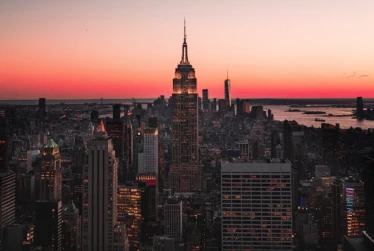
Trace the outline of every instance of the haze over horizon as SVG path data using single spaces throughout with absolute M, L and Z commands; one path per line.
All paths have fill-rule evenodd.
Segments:
M 274 0 L 252 1 L 245 0 L 229 1 L 191 1 L 187 4 L 183 1 L 87 1 L 0 1 L 0 33 L 2 37 L 0 41 L 0 99 L 19 99 L 28 100 L 43 97 L 50 99 L 78 99 L 153 98 L 161 95 L 170 96 L 175 69 L 180 60 L 183 38 L 183 17 L 187 22 L 187 38 L 189 59 L 196 71 L 198 90 L 209 89 L 209 97 L 223 97 L 223 84 L 228 68 L 233 97 L 246 98 L 337 98 L 374 97 L 374 76 L 372 67 L 374 63 L 374 36 L 367 27 L 374 23 L 374 1 L 366 0 L 358 2 L 332 0 L 328 1 L 280 1 Z

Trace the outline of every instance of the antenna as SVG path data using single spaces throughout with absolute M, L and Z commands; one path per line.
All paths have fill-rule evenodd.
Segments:
M 186 20 L 184 16 L 184 39 L 186 42 Z

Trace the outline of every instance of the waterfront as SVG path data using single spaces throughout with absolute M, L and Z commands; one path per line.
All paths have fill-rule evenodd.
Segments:
M 294 120 L 298 123 L 302 125 L 308 126 L 321 127 L 321 123 L 327 123 L 335 125 L 336 123 L 340 123 L 340 128 L 344 129 L 360 127 L 363 129 L 374 128 L 374 120 L 358 120 L 352 116 L 345 116 L 341 117 L 327 116 L 328 114 L 337 115 L 351 115 L 353 109 L 351 108 L 320 107 L 301 107 L 296 109 L 302 110 L 299 112 L 288 112 L 289 107 L 284 105 L 264 105 L 264 109 L 271 109 L 274 115 L 274 119 L 279 121 L 290 120 L 290 121 Z M 326 115 L 321 115 L 303 114 L 303 111 L 319 111 L 326 112 Z M 314 121 L 317 117 L 325 120 L 325 122 Z
M 317 118 L 324 119 L 325 123 L 334 124 L 339 123 L 341 128 L 344 129 L 360 127 L 363 129 L 374 128 L 374 120 L 358 120 L 353 117 L 352 113 L 353 108 L 321 107 L 294 107 L 291 109 L 299 109 L 301 112 L 288 112 L 290 106 L 284 105 L 269 105 L 263 104 L 264 110 L 271 109 L 274 115 L 274 119 L 279 121 L 290 120 L 290 121 L 294 120 L 298 123 L 307 126 L 321 127 L 321 122 L 314 120 Z M 85 104 L 101 103 L 101 99 L 79 100 L 47 100 L 47 105 L 55 105 L 64 104 L 68 105 Z M 0 100 L 0 104 L 17 105 L 37 105 L 39 100 Z M 103 99 L 103 104 L 113 104 L 117 103 L 126 104 L 132 104 L 134 100 L 132 99 Z M 141 103 L 143 108 L 146 109 L 148 103 L 152 103 L 156 98 L 135 99 L 136 102 Z M 107 116 L 111 117 L 111 108 L 102 110 L 100 117 L 103 118 Z M 303 114 L 304 111 L 321 111 L 327 114 Z M 345 116 L 341 117 L 327 116 L 328 114 L 337 115 L 352 115 L 352 116 Z

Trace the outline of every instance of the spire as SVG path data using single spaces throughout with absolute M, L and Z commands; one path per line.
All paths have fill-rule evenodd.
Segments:
M 184 17 L 184 43 L 186 43 L 186 21 Z
M 181 64 L 189 64 L 188 58 L 187 47 L 186 36 L 187 38 L 186 33 L 186 21 L 184 17 L 184 40 L 182 48 L 182 57 L 180 63 Z
M 228 76 L 228 68 L 227 71 L 227 79 L 229 79 Z

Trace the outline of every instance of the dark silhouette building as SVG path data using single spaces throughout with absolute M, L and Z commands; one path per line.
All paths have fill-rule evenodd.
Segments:
M 43 122 L 45 121 L 46 111 L 46 99 L 44 98 L 39 98 L 39 111 L 40 121 Z
M 116 121 L 120 121 L 121 115 L 121 104 L 114 104 L 113 107 L 113 120 Z
M 357 97 L 356 114 L 357 118 L 364 118 L 364 111 L 363 98 L 361 97 Z
M 158 121 L 157 117 L 149 117 L 148 120 L 148 127 L 153 128 L 158 128 Z
M 204 112 L 206 112 L 210 110 L 210 103 L 208 93 L 208 89 L 203 89 L 202 91 L 203 101 L 202 99 L 203 103 L 203 108 Z
M 0 133 L 0 172 L 5 171 L 7 170 L 8 166 L 8 139 L 6 135 L 1 135 Z
M 62 201 L 40 201 L 36 203 L 35 214 L 35 242 L 36 246 L 40 246 L 44 248 L 50 248 L 54 251 L 62 251 Z

